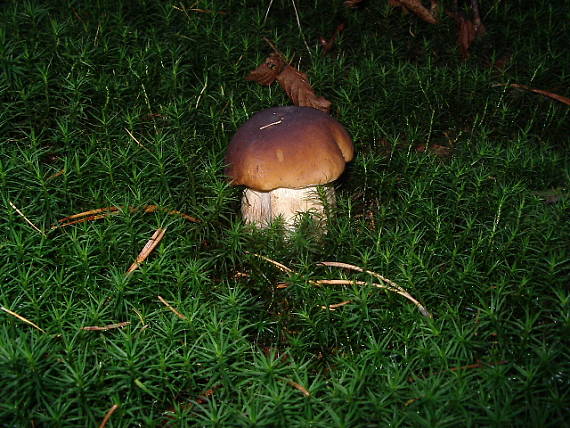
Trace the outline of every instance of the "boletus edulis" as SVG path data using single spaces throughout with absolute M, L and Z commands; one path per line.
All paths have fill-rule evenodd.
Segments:
M 325 206 L 333 206 L 335 202 L 334 188 L 331 183 L 343 173 L 346 163 L 352 160 L 354 153 L 354 147 L 351 139 L 344 127 L 327 113 L 308 107 L 286 106 L 270 108 L 257 113 L 240 127 L 230 142 L 225 159 L 227 165 L 225 172 L 233 185 L 242 185 L 246 187 L 243 193 L 241 211 L 245 221 L 265 228 L 276 218 L 281 217 L 287 230 L 292 230 L 295 226 L 296 217 L 306 211 L 320 220 L 325 218 Z M 322 191 L 318 192 L 318 186 L 322 186 Z

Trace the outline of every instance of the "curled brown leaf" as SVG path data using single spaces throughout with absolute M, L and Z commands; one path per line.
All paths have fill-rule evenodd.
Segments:
M 286 92 L 295 105 L 311 107 L 323 111 L 330 112 L 331 102 L 323 97 L 317 96 L 308 81 L 308 78 L 306 74 L 289 65 L 287 65 L 277 77 L 277 80 L 281 86 Z
M 274 82 L 278 75 L 284 68 L 286 63 L 283 57 L 278 52 L 273 52 L 266 58 L 265 62 L 252 71 L 246 76 L 246 80 L 253 81 L 265 86 L 269 86 Z

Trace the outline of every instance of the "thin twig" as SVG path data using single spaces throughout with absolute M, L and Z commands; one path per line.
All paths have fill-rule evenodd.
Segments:
M 126 128 L 123 129 L 128 133 L 128 134 L 140 147 L 145 148 L 145 147 L 130 131 Z
M 423 316 L 428 318 L 432 318 L 432 316 L 426 308 L 408 293 L 383 284 L 371 282 L 371 286 L 372 285 L 377 288 L 384 289 L 393 292 L 402 296 L 414 303 Z M 333 280 L 319 280 L 313 281 L 319 285 L 359 285 L 363 286 L 369 284 L 368 282 L 355 280 L 331 279 Z
M 185 320 L 188 318 L 187 317 L 178 311 L 164 299 L 159 295 L 160 296 L 157 296 L 160 301 L 170 310 L 181 319 Z
M 138 268 L 143 261 L 147 258 L 161 241 L 167 229 L 158 228 L 149 240 L 145 245 L 137 257 L 135 261 L 131 265 L 127 271 L 127 274 L 129 274 Z
M 336 304 L 326 305 L 322 305 L 321 308 L 322 309 L 333 311 L 336 309 L 352 302 L 351 300 L 345 300 L 347 301 L 340 302 Z
M 388 284 L 392 287 L 402 292 L 406 292 L 404 289 L 394 282 L 373 271 L 366 270 L 358 266 L 345 263 L 341 262 L 321 262 L 317 264 L 332 267 L 337 267 L 352 270 L 369 274 Z
M 100 425 L 99 424 L 99 428 L 105 428 L 105 427 L 113 413 L 119 408 L 119 405 L 118 404 L 114 404 L 106 413 Z
M 367 273 L 377 278 L 388 285 L 373 282 L 371 283 L 374 287 L 390 291 L 400 295 L 411 301 L 425 317 L 432 318 L 431 313 L 417 300 L 401 287 L 394 282 L 374 272 L 366 270 L 357 266 L 339 262 L 320 262 L 319 265 L 344 268 Z M 336 279 L 328 280 L 323 279 L 321 280 L 308 280 L 309 284 L 316 285 L 368 285 L 368 283 L 363 281 Z M 251 254 L 272 264 L 282 271 L 291 274 L 295 273 L 294 271 L 286 266 L 267 257 L 254 253 L 250 253 L 246 251 L 246 253 Z M 276 288 L 288 288 L 281 283 Z
M 290 379 L 285 379 L 289 385 L 290 385 L 300 391 L 305 397 L 309 397 L 311 395 L 309 391 L 304 387 L 298 383 Z
M 194 217 L 176 210 L 171 210 L 155 205 L 148 205 L 141 208 L 135 207 L 113 206 L 89 210 L 60 219 L 55 225 L 51 226 L 51 229 L 54 229 L 68 226 L 88 221 L 98 220 L 99 219 L 104 218 L 112 214 L 117 214 L 120 210 L 127 209 L 132 213 L 135 213 L 141 210 L 146 213 L 153 213 L 158 211 L 162 211 L 172 215 L 177 215 L 189 221 L 198 223 L 200 220 Z
M 502 86 L 509 87 L 526 90 L 535 93 L 543 95 L 563 103 L 570 106 L 570 98 L 553 93 L 545 90 L 532 88 L 526 85 L 522 84 L 513 83 L 507 84 L 496 84 L 492 86 Z
M 112 324 L 111 324 L 104 326 L 87 326 L 81 327 L 81 330 L 92 331 L 105 331 L 118 328 L 121 328 L 131 324 L 131 323 L 127 321 L 128 322 L 123 322 Z
M 320 262 L 319 265 L 343 268 L 365 273 L 373 276 L 384 283 L 388 284 L 388 286 L 382 284 L 372 283 L 375 287 L 386 289 L 401 295 L 414 303 L 425 317 L 432 318 L 432 316 L 428 310 L 404 289 L 393 281 L 375 272 L 367 270 L 357 266 L 340 262 Z
M 32 326 L 38 330 L 44 333 L 46 333 L 46 331 L 41 328 L 36 324 L 22 316 L 2 306 L 0 309 L 9 314 L 13 316 L 27 324 L 28 324 Z
M 13 201 L 9 201 L 10 206 L 35 230 L 44 236 L 46 236 L 46 233 L 40 229 L 27 218 L 23 213 L 23 212 L 18 209 L 12 202 Z
M 291 274 L 295 273 L 293 270 L 284 265 L 265 256 L 255 253 L 251 253 L 246 251 L 246 253 L 250 254 L 254 256 L 262 259 L 272 264 L 282 271 Z

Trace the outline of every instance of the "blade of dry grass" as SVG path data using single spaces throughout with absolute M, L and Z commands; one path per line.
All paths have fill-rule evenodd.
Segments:
M 373 271 L 369 271 L 357 266 L 341 262 L 320 262 L 318 265 L 348 269 L 363 273 L 367 273 L 375 277 L 387 285 L 379 283 L 371 283 L 374 287 L 390 291 L 400 295 L 411 301 L 425 317 L 432 318 L 431 313 L 417 300 L 404 289 L 394 282 Z M 362 281 L 338 279 L 328 280 L 323 279 L 321 280 L 309 280 L 308 282 L 313 285 L 366 285 L 369 283 Z M 282 271 L 291 274 L 296 272 L 286 266 L 267 257 L 259 254 L 246 252 L 264 260 L 272 264 Z M 276 288 L 288 288 L 281 283 Z
M 8 309 L 2 306 L 0 309 L 9 314 L 15 317 L 25 323 L 31 326 L 44 333 L 48 333 L 46 331 L 41 328 L 36 324 L 24 317 L 15 312 Z
M 393 281 L 377 273 L 372 271 L 366 270 L 358 266 L 341 262 L 321 262 L 318 264 L 331 267 L 337 267 L 356 271 L 366 273 L 372 276 L 389 285 L 389 287 L 381 286 L 381 284 L 373 284 L 379 288 L 384 288 L 397 293 L 401 295 L 409 300 L 417 306 L 420 311 L 425 317 L 432 318 L 432 316 L 423 305 L 412 296 L 403 288 L 397 284 Z
M 158 298 L 166 307 L 181 319 L 185 320 L 187 319 L 186 316 L 181 313 L 177 310 L 171 305 L 163 298 L 159 295 Z
M 294 273 L 294 271 L 286 266 L 280 263 L 265 256 L 255 253 L 245 252 L 266 261 L 272 264 L 278 268 L 280 270 L 287 273 Z
M 13 201 L 9 201 L 10 206 L 15 210 L 17 214 L 21 216 L 32 228 L 44 236 L 46 236 L 45 232 L 44 232 L 34 224 L 24 215 L 22 211 L 17 208 L 12 202 Z
M 423 316 L 428 318 L 432 318 L 432 316 L 426 308 L 408 293 L 383 284 L 373 282 L 370 284 L 377 288 L 384 289 L 393 292 L 402 296 L 414 303 Z M 319 285 L 359 285 L 364 286 L 369 284 L 368 282 L 355 280 L 333 279 L 331 280 L 319 280 L 313 281 Z

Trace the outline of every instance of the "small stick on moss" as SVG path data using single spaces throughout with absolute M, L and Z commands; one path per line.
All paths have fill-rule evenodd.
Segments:
M 46 331 L 41 328 L 36 324 L 24 317 L 2 306 L 0 309 L 7 313 L 28 324 L 32 326 L 38 330 L 44 333 L 46 333 Z
M 97 220 L 119 212 L 121 210 L 127 208 L 131 213 L 135 213 L 142 209 L 146 213 L 153 213 L 159 211 L 164 211 L 168 214 L 181 216 L 183 218 L 192 222 L 200 223 L 200 220 L 187 214 L 181 212 L 177 210 L 170 210 L 154 205 L 146 205 L 141 208 L 135 207 L 113 206 L 106 207 L 89 210 L 60 219 L 57 223 L 59 223 L 51 227 L 52 230 L 57 228 L 64 227 L 83 222 Z
M 367 270 L 357 266 L 340 262 L 320 262 L 319 265 L 349 269 L 369 274 L 375 277 L 384 283 L 388 284 L 388 286 L 384 285 L 385 284 L 371 283 L 376 287 L 386 289 L 401 295 L 409 300 L 416 305 L 424 317 L 432 318 L 431 313 L 417 300 L 404 289 L 393 281 L 375 272 Z
M 181 313 L 177 310 L 164 299 L 159 295 L 158 298 L 161 302 L 162 303 L 171 311 L 181 319 L 185 320 L 187 319 L 186 316 Z
M 158 228 L 154 233 L 150 239 L 145 245 L 139 254 L 136 259 L 126 272 L 129 274 L 138 268 L 143 261 L 147 258 L 161 241 L 167 229 Z
M 119 408 L 119 405 L 118 404 L 114 404 L 106 413 L 100 425 L 99 424 L 99 428 L 105 428 L 105 427 L 113 413 Z
M 104 326 L 87 326 L 81 327 L 81 330 L 92 331 L 105 331 L 118 328 L 121 328 L 131 324 L 130 322 L 121 322 L 119 323 L 111 324 Z
M 570 98 L 553 93 L 545 90 L 532 88 L 528 86 L 523 84 L 511 83 L 505 84 L 496 84 L 492 86 L 501 86 L 510 87 L 514 88 L 521 89 L 542 95 L 558 101 L 567 105 L 570 105 Z
M 426 308 L 408 293 L 383 284 L 376 283 L 372 282 L 371 284 L 375 287 L 387 290 L 403 296 L 415 304 L 418 309 L 422 314 L 424 316 L 428 318 L 432 318 L 432 316 Z M 335 279 L 330 280 L 319 280 L 313 281 L 319 285 L 368 285 L 368 283 L 364 281 L 351 280 Z
M 265 256 L 255 253 L 251 253 L 247 251 L 246 252 L 246 253 L 262 259 L 272 264 L 282 271 L 290 274 L 295 273 L 293 270 L 284 265 Z
M 130 131 L 126 128 L 124 128 L 124 129 L 133 140 L 142 148 L 146 148 Z
M 44 232 L 40 229 L 27 218 L 23 213 L 23 212 L 18 209 L 12 202 L 13 201 L 9 201 L 10 206 L 15 210 L 17 214 L 21 216 L 32 228 L 44 236 L 46 236 L 45 232 Z
M 298 383 L 290 379 L 285 379 L 289 385 L 290 385 L 300 391 L 305 397 L 309 397 L 311 395 L 309 391 L 304 387 Z
M 351 300 L 345 300 L 347 301 L 340 302 L 336 304 L 326 305 L 319 306 L 321 307 L 321 309 L 333 311 L 338 308 L 348 304 L 352 302 Z

